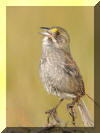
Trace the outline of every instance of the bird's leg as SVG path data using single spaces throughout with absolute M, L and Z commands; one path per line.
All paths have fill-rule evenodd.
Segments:
M 50 118 L 53 117 L 59 124 L 59 119 L 57 117 L 57 111 L 56 111 L 59 106 L 63 100 L 64 99 L 60 99 L 60 100 L 56 105 L 56 106 L 49 110 L 44 113 L 48 114 L 48 116 L 47 121 L 49 125 L 50 122 Z
M 77 102 L 77 98 L 72 100 L 74 101 L 73 102 L 69 104 L 67 104 L 67 108 L 69 112 L 70 116 L 71 114 L 72 120 L 72 124 L 76 127 L 75 119 L 75 115 L 76 113 L 74 107 L 75 103 Z
M 67 105 L 67 109 L 68 109 L 70 115 L 71 115 L 72 119 L 72 123 L 75 127 L 76 126 L 75 119 L 75 115 L 74 104 L 73 106 L 71 102 L 70 104 Z

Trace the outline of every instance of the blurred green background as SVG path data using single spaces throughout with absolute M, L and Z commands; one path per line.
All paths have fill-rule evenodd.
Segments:
M 71 41 L 70 45 L 72 54 L 76 62 L 79 67 L 84 80 L 86 92 L 91 96 L 94 97 L 94 11 L 93 7 L 7 7 L 7 36 L 7 76 L 7 126 L 46 126 L 46 116 L 44 112 L 52 107 L 58 102 L 58 98 L 54 96 L 47 93 L 40 80 L 39 73 L 39 66 L 41 54 L 41 46 L 42 36 L 39 34 L 41 26 L 51 27 L 52 26 L 60 26 L 66 29 L 70 35 Z M 71 122 L 71 118 L 66 110 L 66 104 L 71 101 L 65 100 L 61 105 L 58 110 L 59 116 L 64 121 L 69 121 L 68 126 L 72 126 Z M 94 117 L 94 103 L 85 96 L 84 99 L 86 104 L 88 108 L 91 113 L 92 117 Z M 76 107 L 77 113 L 77 118 L 76 120 L 77 126 L 83 126 L 83 125 L 78 111 Z

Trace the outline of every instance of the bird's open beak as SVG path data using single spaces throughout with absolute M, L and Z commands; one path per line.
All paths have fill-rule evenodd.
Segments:
M 49 36 L 50 34 L 49 30 L 50 32 L 50 28 L 44 27 L 39 27 L 45 31 L 40 32 L 41 34 L 45 36 Z

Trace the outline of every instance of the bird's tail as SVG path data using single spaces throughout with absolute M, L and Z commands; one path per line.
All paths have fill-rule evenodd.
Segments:
M 77 104 L 78 108 L 80 112 L 81 117 L 83 121 L 85 127 L 93 127 L 94 125 L 94 123 L 88 110 L 82 98 L 81 98 Z

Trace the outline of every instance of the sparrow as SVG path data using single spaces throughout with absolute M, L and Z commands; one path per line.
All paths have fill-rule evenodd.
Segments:
M 68 99 L 72 99 L 72 103 L 67 104 L 67 108 L 72 118 L 72 122 L 74 126 L 76 125 L 75 120 L 75 114 L 74 105 L 76 104 L 78 108 L 83 122 L 85 127 L 93 127 L 94 124 L 90 114 L 82 98 L 85 94 L 85 89 L 83 79 L 80 73 L 80 71 L 78 67 L 71 54 L 70 47 L 70 38 L 68 33 L 65 29 L 58 26 L 54 26 L 49 28 L 45 27 L 40 27 L 42 30 L 41 34 L 43 35 L 42 46 L 42 52 L 40 62 L 40 78 L 47 92 L 59 97 L 60 99 L 56 106 L 53 108 L 45 112 L 48 114 L 48 124 L 50 121 L 50 117 L 52 117 L 56 119 L 57 118 L 56 111 L 58 107 L 61 103 L 64 100 Z

